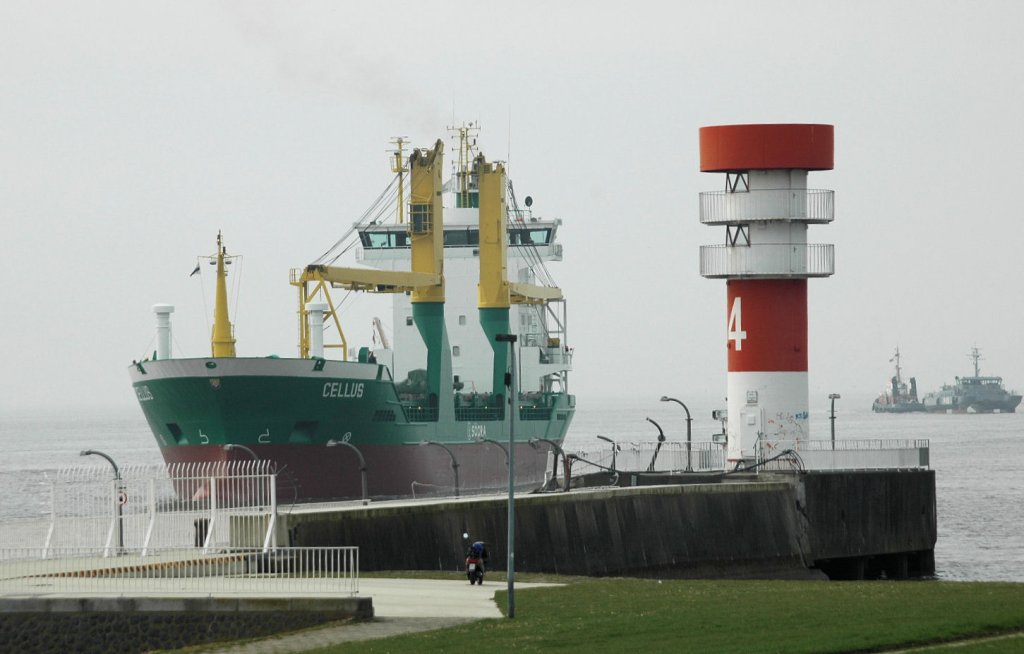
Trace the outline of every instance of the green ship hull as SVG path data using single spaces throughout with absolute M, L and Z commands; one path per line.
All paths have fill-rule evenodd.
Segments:
M 330 439 L 355 445 L 366 461 L 369 496 L 402 497 L 440 493 L 451 494 L 457 477 L 461 492 L 484 492 L 508 487 L 505 447 L 509 447 L 509 422 L 500 404 L 462 400 L 459 406 L 437 408 L 400 397 L 385 365 L 310 359 L 251 358 L 211 358 L 149 361 L 133 365 L 129 371 L 138 400 L 166 462 L 237 460 L 249 457 L 243 448 L 229 449 L 226 445 L 245 446 L 261 459 L 274 461 L 300 500 L 360 497 L 360 463 L 350 447 L 326 447 Z M 523 489 L 540 486 L 549 474 L 549 448 L 563 441 L 574 413 L 574 396 L 562 393 L 524 395 L 515 429 L 515 485 Z

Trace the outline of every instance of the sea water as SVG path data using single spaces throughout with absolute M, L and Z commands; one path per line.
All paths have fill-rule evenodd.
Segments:
M 1024 414 L 968 415 L 904 414 L 875 414 L 870 411 L 870 398 L 837 400 L 835 427 L 837 439 L 929 439 L 931 468 L 936 471 L 938 523 L 938 539 L 935 551 L 937 577 L 950 580 L 996 580 L 1024 582 L 1024 457 Z M 120 465 L 161 463 L 160 453 L 140 411 L 133 409 L 63 416 L 33 415 L 0 415 L 0 521 L 6 523 L 45 517 L 49 510 L 48 479 L 64 467 L 86 463 L 101 466 L 109 465 L 97 457 L 80 457 L 81 450 L 94 449 L 107 453 Z M 611 446 L 595 437 L 598 433 L 620 443 L 656 441 L 661 427 L 669 441 L 686 441 L 686 413 L 680 405 L 651 398 L 578 398 L 576 415 L 565 444 L 567 451 L 597 451 Z M 706 442 L 723 427 L 711 417 L 712 410 L 724 408 L 724 401 L 681 398 L 692 414 L 691 435 L 694 442 Z M 819 406 L 812 403 L 810 425 L 812 439 L 831 437 L 828 400 Z

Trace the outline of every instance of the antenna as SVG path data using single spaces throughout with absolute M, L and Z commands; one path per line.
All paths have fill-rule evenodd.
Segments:
M 510 168 L 511 156 L 511 127 L 512 123 L 511 112 L 511 105 L 509 105 L 508 112 L 507 150 L 506 153 L 506 169 Z

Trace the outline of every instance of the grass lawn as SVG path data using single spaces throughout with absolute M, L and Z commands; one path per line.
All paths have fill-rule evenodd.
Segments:
M 938 642 L 974 635 L 999 634 L 1024 629 L 1024 584 L 933 582 L 669 581 L 576 578 L 564 587 L 516 590 L 516 619 L 486 620 L 455 628 L 372 641 L 356 642 L 316 651 L 320 654 L 354 652 L 422 653 L 427 652 L 659 652 L 812 653 L 825 652 L 866 652 Z M 928 652 L 1014 652 L 1024 650 L 1024 638 L 1012 638 L 980 643 L 962 649 L 928 648 Z M 503 590 L 495 596 L 503 611 L 507 595 Z

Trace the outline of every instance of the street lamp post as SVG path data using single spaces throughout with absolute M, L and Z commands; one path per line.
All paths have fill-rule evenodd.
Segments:
M 612 458 L 612 473 L 616 472 L 616 457 L 618 449 L 619 449 L 617 443 L 613 440 L 609 438 L 599 434 L 595 437 L 611 444 L 613 457 Z
M 111 465 L 113 469 L 117 492 L 115 495 L 116 516 L 118 540 L 118 554 L 123 553 L 124 547 L 124 542 L 122 516 L 122 500 L 121 495 L 124 489 L 122 477 L 118 466 L 111 456 L 103 452 L 96 450 L 89 449 L 80 451 L 80 456 L 98 455 L 107 460 Z
M 691 438 L 692 434 L 691 426 L 692 420 L 690 412 L 687 406 L 681 401 L 675 398 L 665 396 L 661 396 L 660 401 L 665 402 L 673 402 L 678 404 L 683 408 L 686 413 L 687 433 L 687 461 L 686 472 L 692 472 L 692 463 L 691 452 L 692 442 Z
M 368 468 L 363 455 L 359 449 L 354 445 L 346 441 L 339 441 L 335 439 L 331 439 L 326 443 L 326 447 L 345 446 L 353 450 L 359 458 L 361 478 L 362 502 L 364 506 L 368 504 L 368 495 L 367 472 Z
M 481 437 L 477 437 L 473 440 L 478 443 L 489 443 L 493 444 L 497 446 L 502 450 L 506 457 L 506 466 L 508 467 L 510 462 L 509 457 L 509 449 L 505 445 L 500 442 L 493 439 Z
M 660 425 L 655 421 L 649 417 L 645 417 L 645 420 L 649 422 L 657 428 L 659 432 L 659 434 L 656 447 L 651 460 L 647 468 L 647 472 L 655 472 L 656 461 L 662 446 L 666 439 L 664 432 Z
M 239 444 L 228 443 L 223 446 L 225 451 L 241 450 L 249 454 L 251 458 L 255 461 L 259 461 L 260 458 L 253 450 L 246 446 Z
M 828 395 L 831 404 L 830 411 L 831 435 L 831 441 L 832 449 L 835 450 L 835 400 L 841 398 L 840 394 L 834 393 Z
M 508 598 L 507 613 L 509 618 L 515 618 L 514 575 L 515 518 L 514 483 L 515 478 L 514 463 L 514 434 L 518 411 L 519 391 L 515 358 L 515 346 L 518 336 L 514 334 L 495 334 L 495 341 L 508 343 L 509 351 L 509 372 L 506 378 L 507 382 L 509 401 L 509 444 L 507 452 L 509 481 L 508 486 L 507 533 L 507 594 Z
M 557 479 L 557 475 L 558 457 L 561 456 L 563 460 L 563 465 L 567 470 L 568 463 L 564 451 L 559 444 L 552 440 L 544 438 L 532 438 L 528 441 L 531 446 L 536 447 L 536 443 L 543 442 L 550 444 L 556 453 L 552 473 L 554 479 Z M 569 479 L 567 474 L 566 477 L 563 489 L 566 493 L 569 489 Z
M 442 448 L 447 452 L 451 459 L 452 463 L 452 468 L 454 473 L 455 493 L 455 497 L 459 498 L 459 470 L 458 472 L 459 465 L 453 452 L 448 447 L 441 443 L 430 440 L 420 441 L 419 445 L 423 446 L 430 445 L 434 445 Z

